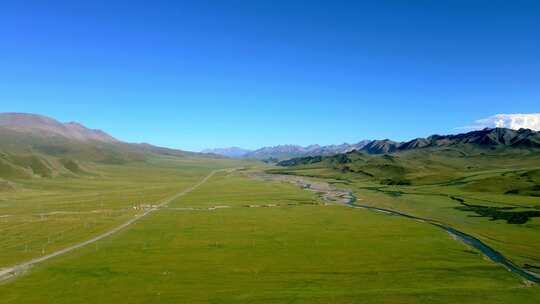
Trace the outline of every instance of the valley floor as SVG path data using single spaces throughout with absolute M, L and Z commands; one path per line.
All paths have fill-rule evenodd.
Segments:
M 540 287 L 526 285 L 522 279 L 482 256 L 476 251 L 453 239 L 445 232 L 425 224 L 369 211 L 348 208 L 340 203 L 324 203 L 316 192 L 305 191 L 292 184 L 253 179 L 247 170 L 239 170 L 232 172 L 219 172 L 198 188 L 180 197 L 124 230 L 84 247 L 35 265 L 24 274 L 0 285 L 0 303 L 328 303 L 537 303 L 540 299 Z M 149 201 L 159 201 L 182 188 L 189 188 L 211 171 L 233 164 L 216 164 L 195 170 L 179 166 L 176 172 L 170 171 L 165 186 L 156 172 L 154 185 L 139 186 L 141 193 L 153 193 Z M 2 224 L 11 232 L 0 237 L 0 252 L 11 251 L 1 256 L 2 267 L 40 254 L 34 246 L 13 248 L 8 245 L 18 236 L 32 236 L 37 244 L 46 240 L 46 233 L 32 230 L 7 221 Z M 127 203 L 117 207 L 132 210 L 101 228 L 106 229 L 141 211 Z M 36 210 L 21 210 L 10 204 L 10 213 L 26 216 Z M 82 229 L 70 239 L 81 240 L 97 232 L 86 232 Z M 85 216 L 56 213 L 55 217 L 85 220 Z M 57 211 L 59 206 L 44 204 L 43 213 Z M 57 248 L 70 244 L 65 240 Z M 29 197 L 24 204 L 32 205 Z M 86 207 L 93 211 L 95 205 Z

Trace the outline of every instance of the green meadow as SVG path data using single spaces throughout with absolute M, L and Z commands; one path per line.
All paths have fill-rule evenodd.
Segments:
M 372 156 L 359 153 L 344 154 L 326 158 L 319 162 L 306 163 L 310 158 L 293 160 L 294 166 L 270 170 L 276 173 L 300 175 L 321 178 L 332 183 L 339 187 L 352 190 L 358 198 L 358 203 L 375 207 L 385 208 L 441 222 L 478 238 L 504 255 L 519 266 L 538 273 L 540 268 L 540 154 L 532 151 L 511 150 L 507 151 L 475 150 L 455 149 L 413 151 L 381 156 Z
M 231 172 L 220 172 L 198 188 L 117 234 L 86 247 L 46 261 L 31 268 L 23 275 L 0 285 L 1 303 L 316 303 L 539 303 L 540 288 L 526 285 L 521 279 L 435 227 L 407 219 L 364 210 L 352 209 L 339 204 L 322 205 L 317 195 L 291 184 L 250 179 L 248 169 Z M 208 167 L 181 171 L 166 178 L 156 176 L 155 193 L 140 185 L 139 191 L 147 192 L 148 199 L 164 197 L 182 187 L 189 187 L 212 169 L 223 167 L 224 162 Z M 158 180 L 171 182 L 160 189 Z M 379 197 L 390 197 L 386 194 L 374 192 Z
M 451 197 L 456 197 L 468 203 L 484 206 L 493 206 L 501 208 L 515 204 L 539 204 L 538 199 L 533 199 L 514 197 L 510 200 L 508 196 L 500 195 L 465 192 L 457 188 L 449 187 L 408 187 L 392 186 L 374 189 L 368 186 L 358 183 L 352 187 L 358 195 L 362 204 L 398 210 L 406 213 L 439 221 L 447 224 L 466 233 L 473 235 L 505 255 L 516 264 L 537 272 L 534 268 L 540 265 L 540 217 L 529 218 L 527 222 L 522 224 L 510 224 L 504 219 L 493 220 L 490 216 L 482 216 L 472 211 L 460 209 L 460 203 Z M 532 208 L 512 209 L 519 213 L 522 209 L 525 213 Z
M 132 208 L 143 204 L 155 204 L 196 183 L 212 170 L 227 167 L 233 167 L 237 165 L 236 161 L 192 158 L 176 158 L 156 157 L 144 162 L 137 162 L 121 165 L 108 165 L 92 163 L 84 164 L 93 173 L 76 177 L 70 176 L 59 176 L 51 178 L 13 179 L 17 189 L 1 192 L 0 209 L 0 268 L 5 267 L 53 252 L 101 233 L 126 221 L 142 211 Z

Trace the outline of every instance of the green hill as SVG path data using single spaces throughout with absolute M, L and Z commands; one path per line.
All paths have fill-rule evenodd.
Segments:
M 56 176 L 75 176 L 92 173 L 92 164 L 121 165 L 136 162 L 146 162 L 156 157 L 186 157 L 217 158 L 217 155 L 196 153 L 154 146 L 149 144 L 135 144 L 122 142 L 102 131 L 89 129 L 77 123 L 69 123 L 63 124 L 51 118 L 39 115 L 19 113 L 0 113 L 0 179 L 9 180 L 40 178 L 52 178 Z

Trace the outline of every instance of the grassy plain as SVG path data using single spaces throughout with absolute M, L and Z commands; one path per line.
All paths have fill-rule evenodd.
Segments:
M 315 163 L 305 164 L 274 170 L 274 172 L 319 177 L 335 182 L 341 187 L 353 190 L 362 204 L 392 209 L 421 217 L 437 220 L 476 237 L 502 253 L 515 263 L 531 271 L 540 272 L 540 153 L 516 150 L 508 151 L 477 151 L 445 150 L 443 151 L 417 151 L 381 156 L 371 156 L 353 153 L 347 156 L 338 156 Z M 477 212 L 463 204 L 479 206 L 482 212 Z
M 142 211 L 133 209 L 135 205 L 156 203 L 194 184 L 212 170 L 239 165 L 237 161 L 190 158 L 172 158 L 160 157 L 151 159 L 146 162 L 136 162 L 120 165 L 107 165 L 92 163 L 86 164 L 92 174 L 77 176 L 59 176 L 52 178 L 13 179 L 16 188 L 0 192 L 0 268 L 10 266 L 60 249 L 89 238 L 124 222 Z
M 249 179 L 241 171 L 232 174 L 222 173 L 216 175 L 205 184 L 122 232 L 100 241 L 96 246 L 89 246 L 35 266 L 26 274 L 0 286 L 1 303 L 309 303 L 539 303 L 540 288 L 526 287 L 519 278 L 432 226 L 402 218 L 336 205 L 325 206 L 317 203 L 315 194 L 286 183 L 271 183 Z M 246 205 L 277 205 L 273 207 L 246 207 Z M 230 207 L 212 210 L 207 209 L 218 205 Z

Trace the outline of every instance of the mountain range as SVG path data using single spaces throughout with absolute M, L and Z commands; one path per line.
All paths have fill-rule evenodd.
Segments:
M 347 183 L 361 180 L 372 185 L 396 185 L 401 186 L 416 185 L 453 186 L 465 191 L 497 193 L 507 195 L 523 195 L 533 197 L 540 197 L 540 171 L 537 166 L 540 162 L 540 132 L 524 129 L 515 130 L 503 128 L 493 128 L 452 135 L 434 135 L 401 143 L 385 140 L 373 141 L 361 149 L 331 156 L 311 156 L 288 159 L 277 163 L 281 168 L 269 170 L 275 173 L 302 175 L 338 179 Z M 393 191 L 392 195 L 400 195 Z
M 445 147 L 470 144 L 478 146 L 500 147 L 502 146 L 520 148 L 540 148 L 540 132 L 527 129 L 522 129 L 516 130 L 504 128 L 487 128 L 483 129 L 454 135 L 433 135 L 426 138 L 418 138 L 405 142 L 397 142 L 386 139 L 384 140 L 376 140 L 372 141 L 359 150 L 371 154 L 385 154 L 414 149 L 436 147 Z
M 227 148 L 222 148 L 206 149 L 201 151 L 201 153 L 210 153 L 219 155 L 231 158 L 243 158 L 248 154 L 253 151 L 251 150 L 245 149 L 237 147 L 225 147 Z
M 325 155 L 325 156 L 348 152 L 360 149 L 372 141 L 364 140 L 354 144 L 349 144 L 345 143 L 338 145 L 326 145 L 322 146 L 316 144 L 307 146 L 293 145 L 281 145 L 264 147 L 254 150 L 249 150 L 236 147 L 226 148 L 209 149 L 200 151 L 204 153 L 213 153 L 227 157 L 238 158 L 244 158 L 264 160 L 281 160 L 290 158 L 306 156 Z
M 84 174 L 85 163 L 122 164 L 129 162 L 143 162 L 155 156 L 180 157 L 195 157 L 218 158 L 223 156 L 238 158 L 272 160 L 283 166 L 294 166 L 300 164 L 315 163 L 327 159 L 340 164 L 351 152 L 369 155 L 390 155 L 410 151 L 438 152 L 449 149 L 460 155 L 474 149 L 487 150 L 520 150 L 537 151 L 540 147 L 540 132 L 524 129 L 515 130 L 502 128 L 488 129 L 453 135 L 433 135 L 426 138 L 418 138 L 405 142 L 398 142 L 387 139 L 381 140 L 366 140 L 353 144 L 329 145 L 325 146 L 315 145 L 306 146 L 288 145 L 265 147 L 251 151 L 235 147 L 224 149 L 206 150 L 202 153 L 190 152 L 151 145 L 146 143 L 125 143 L 100 130 L 90 129 L 76 122 L 62 123 L 51 118 L 39 115 L 22 113 L 0 113 L 0 179 L 14 177 L 23 178 L 35 176 L 47 177 L 62 174 Z
M 371 141 L 360 149 L 351 152 L 336 154 L 327 157 L 321 156 L 312 156 L 292 158 L 278 162 L 278 165 L 287 167 L 292 166 L 312 164 L 326 161 L 343 164 L 350 162 L 349 154 L 353 153 L 369 155 L 385 155 L 387 160 L 394 160 L 391 155 L 398 155 L 405 152 L 412 151 L 432 153 L 432 155 L 455 154 L 461 157 L 471 154 L 478 154 L 483 155 L 485 150 L 491 153 L 503 152 L 499 155 L 501 155 L 507 152 L 523 150 L 533 153 L 537 155 L 540 148 L 540 131 L 535 131 L 528 129 L 522 129 L 516 130 L 504 128 L 486 128 L 486 129 L 453 135 L 433 135 L 426 138 L 418 138 L 405 142 L 396 142 L 388 139 Z
M 282 145 L 266 147 L 255 150 L 249 150 L 238 148 L 212 149 L 202 151 L 208 153 L 213 153 L 227 157 L 240 158 L 249 158 L 263 160 L 275 160 L 280 161 L 293 158 L 315 156 L 328 156 L 350 152 L 355 150 L 364 152 L 368 154 L 386 154 L 413 149 L 435 147 L 469 144 L 488 146 L 531 147 L 540 147 L 540 137 L 537 131 L 526 129 L 515 130 L 502 128 L 488 129 L 474 131 L 466 133 L 454 135 L 433 135 L 426 138 L 418 138 L 404 142 L 399 142 L 388 139 L 378 140 L 363 140 L 355 144 L 328 145 L 324 146 L 316 145 L 310 145 L 305 147 L 297 145 Z

